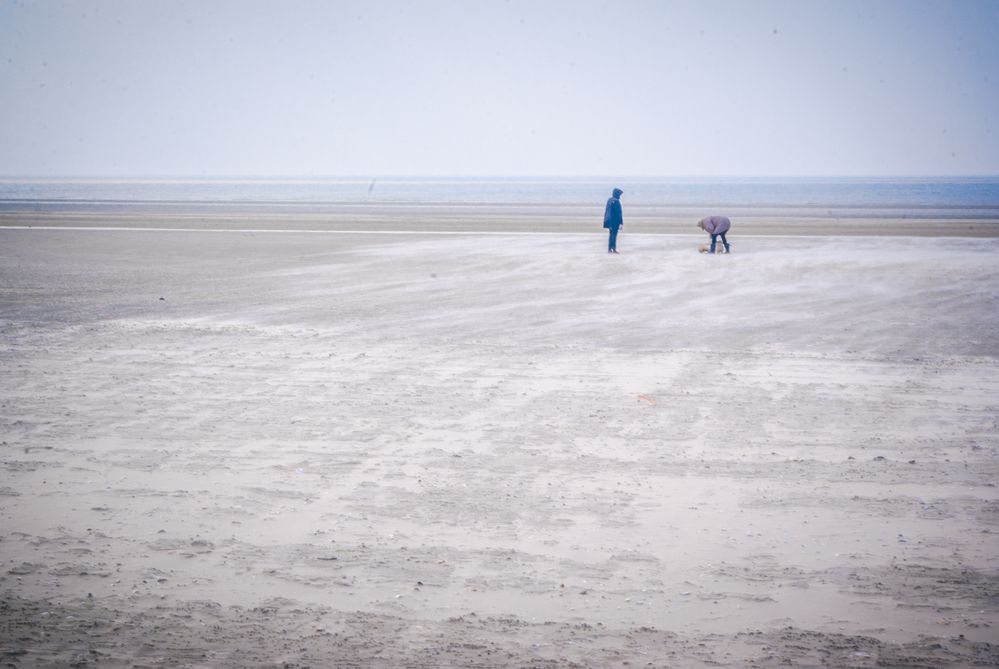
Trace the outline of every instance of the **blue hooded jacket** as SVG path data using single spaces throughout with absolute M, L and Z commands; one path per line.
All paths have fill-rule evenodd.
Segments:
M 608 199 L 605 209 L 603 228 L 616 229 L 623 227 L 623 217 L 621 205 L 619 197 L 623 192 L 620 188 L 615 188 L 612 193 L 612 197 Z

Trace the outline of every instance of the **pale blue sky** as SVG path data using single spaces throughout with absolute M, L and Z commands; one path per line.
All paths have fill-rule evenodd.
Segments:
M 910 175 L 999 174 L 999 1 L 960 1 L 617 2 L 557 1 L 299 2 L 97 0 L 80 2 L 0 2 L 0 176 L 663 175 L 736 176 L 773 175 Z

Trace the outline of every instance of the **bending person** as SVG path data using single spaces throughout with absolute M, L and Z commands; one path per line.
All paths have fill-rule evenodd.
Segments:
M 725 249 L 725 253 L 730 253 L 730 245 L 727 240 L 726 233 L 730 230 L 731 222 L 729 218 L 722 216 L 710 216 L 699 221 L 697 225 L 711 236 L 711 244 L 709 253 L 713 254 L 715 251 L 717 238 L 720 236 Z

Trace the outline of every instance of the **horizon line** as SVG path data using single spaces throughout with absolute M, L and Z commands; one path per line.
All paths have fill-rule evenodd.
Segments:
M 85 182 L 96 181 L 130 181 L 173 182 L 218 181 L 243 182 L 263 181 L 272 182 L 300 182 L 355 181 L 368 182 L 382 180 L 477 180 L 498 179 L 521 180 L 588 180 L 611 181 L 636 180 L 678 180 L 697 179 L 701 180 L 816 179 L 975 179 L 999 179 L 999 173 L 964 174 L 932 173 L 908 174 L 824 174 L 712 175 L 690 174 L 631 175 L 581 174 L 569 175 L 476 174 L 472 175 L 444 174 L 425 175 L 413 174 L 351 174 L 329 175 L 273 175 L 257 174 L 249 175 L 221 174 L 205 175 L 183 174 L 154 174 L 132 175 L 110 174 L 76 174 L 69 173 L 56 175 L 20 174 L 0 174 L 0 183 L 40 181 L 48 182 L 67 181 Z

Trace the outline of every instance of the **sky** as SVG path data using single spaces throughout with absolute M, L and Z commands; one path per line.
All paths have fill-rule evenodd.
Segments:
M 417 1 L 92 0 L 87 2 L 0 0 L 0 176 L 241 177 L 412 176 L 879 176 L 999 174 L 999 0 L 732 1 L 440 0 Z

